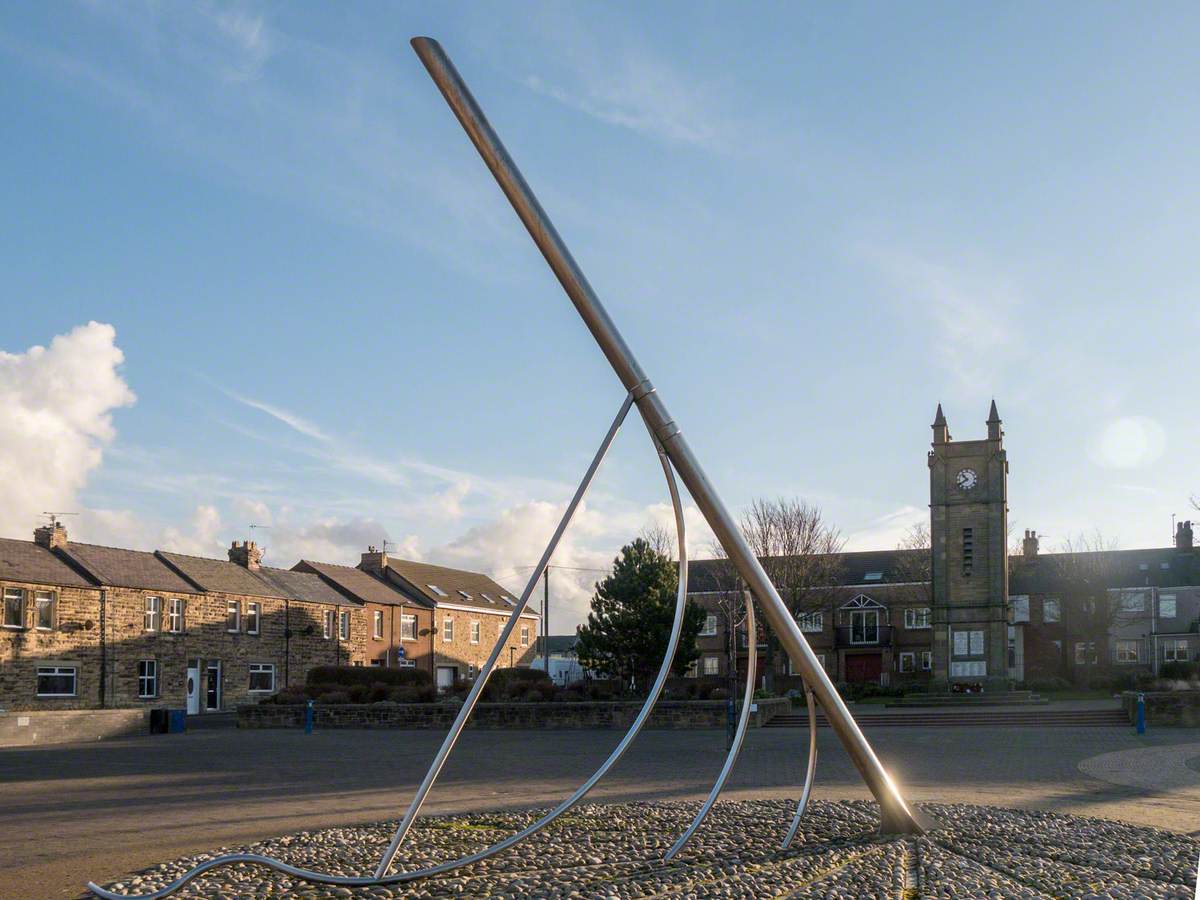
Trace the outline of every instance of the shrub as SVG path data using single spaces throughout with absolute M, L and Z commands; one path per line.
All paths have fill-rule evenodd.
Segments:
M 1171 680 L 1189 680 L 1197 677 L 1200 664 L 1189 662 L 1172 661 L 1163 663 L 1160 669 L 1159 674 L 1161 678 Z
M 375 683 L 391 685 L 432 684 L 432 678 L 428 672 L 415 668 L 393 668 L 350 666 L 319 666 L 308 671 L 306 681 L 308 685 L 336 685 L 342 687 L 357 685 L 370 686 Z
M 436 701 L 436 689 L 432 684 L 426 685 L 404 685 L 389 687 L 386 700 L 398 703 L 423 703 Z
M 729 692 L 727 689 L 718 687 L 713 689 L 709 694 L 709 700 L 729 700 Z
M 371 686 L 366 684 L 355 684 L 350 686 L 347 692 L 352 703 L 363 703 L 367 702 L 372 690 Z
M 343 691 L 332 691 L 322 694 L 314 699 L 318 702 L 324 704 L 345 704 L 350 702 L 350 698 L 349 694 Z
M 1028 679 L 1025 683 L 1027 689 L 1036 692 L 1052 692 L 1068 690 L 1072 687 L 1071 683 L 1064 678 L 1053 676 Z

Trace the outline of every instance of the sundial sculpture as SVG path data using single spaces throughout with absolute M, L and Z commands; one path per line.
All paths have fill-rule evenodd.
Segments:
M 115 893 L 90 882 L 87 887 L 100 898 L 165 898 L 208 869 L 239 863 L 257 864 L 308 882 L 353 887 L 399 884 L 448 872 L 497 854 L 543 828 L 579 802 L 622 756 L 650 715 L 667 679 L 680 637 L 687 593 L 687 562 L 684 518 L 676 476 L 683 482 L 754 599 L 746 604 L 746 633 L 754 634 L 754 601 L 805 683 L 809 720 L 809 755 L 803 794 L 781 845 L 791 845 L 810 795 L 816 764 L 816 703 L 820 703 L 827 720 L 879 805 L 881 833 L 921 834 L 927 826 L 924 816 L 911 809 L 868 743 L 700 465 L 658 393 L 645 374 L 442 47 L 432 38 L 416 37 L 411 44 L 561 284 L 626 390 L 621 406 L 446 737 L 373 874 L 353 877 L 306 870 L 258 854 L 232 854 L 207 860 L 157 892 L 137 895 Z M 570 797 L 532 824 L 496 844 L 462 858 L 416 870 L 392 873 L 394 858 L 454 746 L 553 553 L 626 416 L 636 404 L 662 464 L 674 512 L 679 553 L 679 584 L 672 629 L 659 672 L 637 717 L 610 756 Z M 704 804 L 664 857 L 670 860 L 702 824 L 734 766 L 748 726 L 755 676 L 755 657 L 749 655 L 742 706 L 731 749 Z

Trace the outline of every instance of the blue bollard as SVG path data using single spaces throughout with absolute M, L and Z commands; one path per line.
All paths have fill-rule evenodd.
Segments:
M 1144 693 L 1139 693 L 1137 699 L 1136 724 L 1136 733 L 1140 735 L 1145 734 L 1146 729 L 1145 710 L 1145 702 Z
M 306 702 L 304 725 L 304 730 L 305 734 L 311 734 L 313 730 L 314 708 L 314 703 L 311 699 Z

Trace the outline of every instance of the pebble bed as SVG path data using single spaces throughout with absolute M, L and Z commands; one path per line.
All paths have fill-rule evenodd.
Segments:
M 687 847 L 669 864 L 661 858 L 698 809 L 695 803 L 640 803 L 577 806 L 540 833 L 494 857 L 445 875 L 399 885 L 356 889 L 309 884 L 246 862 L 207 871 L 173 896 L 214 898 L 451 897 L 689 898 L 732 897 L 861 898 L 1194 898 L 1200 838 L 1093 818 L 957 804 L 918 804 L 941 825 L 921 838 L 877 837 L 875 805 L 864 801 L 812 802 L 791 850 L 778 848 L 795 806 L 787 801 L 720 802 Z M 398 822 L 310 831 L 176 860 L 106 886 L 122 893 L 141 894 L 157 890 L 200 862 L 231 852 L 268 855 L 297 866 L 348 875 L 366 874 L 374 869 Z M 483 849 L 535 820 L 536 812 L 428 817 L 417 823 L 397 857 L 394 872 L 426 866 Z

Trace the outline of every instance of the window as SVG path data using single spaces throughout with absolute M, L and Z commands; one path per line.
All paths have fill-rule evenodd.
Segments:
M 156 660 L 143 660 L 138 663 L 138 697 L 144 699 L 158 697 L 158 672 Z
M 1160 570 L 1170 570 L 1170 562 L 1160 562 Z
M 972 574 L 973 564 L 973 528 L 964 528 L 962 531 L 962 572 L 963 576 L 968 577 Z
M 481 597 L 489 604 L 494 604 L 495 602 L 493 598 L 489 594 L 485 593 L 481 593 Z
M 76 695 L 77 669 L 73 666 L 37 667 L 37 695 L 43 697 L 68 697 Z
M 349 611 L 342 611 L 340 615 L 339 630 L 341 640 L 346 641 L 350 640 L 351 634 L 351 620 Z
M 17 588 L 5 588 L 3 593 L 4 605 L 4 617 L 3 621 L 4 627 L 13 628 L 24 628 L 23 614 L 24 598 L 24 590 Z
M 398 655 L 397 662 L 398 667 L 405 668 L 412 668 L 416 666 L 415 661 Z
M 442 637 L 444 642 L 452 642 L 454 637 L 454 622 L 452 618 L 445 618 L 443 622 Z
M 1186 639 L 1163 639 L 1162 646 L 1163 660 L 1169 662 L 1184 662 L 1188 661 L 1188 643 Z
M 953 652 L 955 656 L 976 656 L 984 654 L 984 634 L 983 630 L 953 631 Z
M 707 614 L 704 625 L 699 634 L 701 636 L 711 637 L 717 635 L 718 617 L 714 614 Z
M 824 670 L 826 663 L 826 658 L 825 654 L 817 654 L 817 658 L 821 669 Z
M 932 671 L 932 651 L 922 651 L 921 656 L 921 667 L 922 671 Z
M 383 623 L 384 619 L 382 611 L 377 610 L 373 612 L 373 639 L 382 639 L 383 635 Z
M 1029 598 L 1027 595 L 1010 596 L 1010 605 L 1012 612 L 1011 622 L 1016 623 L 1030 623 Z
M 1061 621 L 1061 605 L 1059 600 L 1055 598 L 1045 598 L 1043 602 L 1043 622 L 1048 624 L 1051 623 L 1057 623 Z
M 438 586 L 434 584 L 427 584 L 426 587 L 433 592 L 436 596 L 441 597 L 448 597 L 449 595 L 443 590 Z
M 1117 663 L 1135 663 L 1139 662 L 1139 646 L 1140 642 L 1136 640 L 1117 640 L 1115 646 L 1115 659 Z
M 863 578 L 864 582 L 877 582 L 882 580 L 883 576 L 883 572 L 879 571 L 872 571 L 865 574 Z
M 463 599 L 468 600 L 473 600 L 472 596 L 469 592 L 459 589 L 458 593 Z
M 1076 665 L 1082 665 L 1095 664 L 1097 661 L 1096 650 L 1096 646 L 1094 642 L 1077 642 L 1074 646 L 1074 656 Z
M 470 621 L 470 644 L 479 644 L 481 635 L 481 625 L 479 621 Z
M 235 633 L 240 631 L 240 619 L 241 615 L 240 608 L 240 601 L 230 600 L 227 603 L 227 608 L 226 627 L 228 632 Z
M 699 674 L 699 659 L 691 661 L 686 669 L 684 677 L 689 678 L 697 678 Z
M 475 668 L 474 664 L 468 664 L 468 679 L 474 679 L 475 675 Z
M 182 633 L 184 630 L 184 601 L 179 598 L 173 598 L 169 601 L 168 624 L 168 630 L 173 633 Z
M 923 608 L 912 608 L 904 610 L 904 624 L 906 629 L 927 629 L 931 627 L 931 611 L 929 607 Z
M 704 674 L 707 676 L 715 676 L 720 674 L 720 657 L 716 656 L 704 656 Z
M 986 663 L 983 661 L 967 661 L 965 662 L 952 662 L 950 665 L 950 673 L 951 677 L 982 677 L 986 676 Z
M 275 664 L 253 663 L 249 665 L 249 692 L 270 692 L 274 691 L 275 673 Z
M 823 629 L 823 612 L 810 612 L 797 614 L 797 620 L 799 627 L 802 632 L 821 632 Z
M 323 637 L 326 639 L 332 639 L 334 633 L 335 621 L 335 612 L 331 610 L 324 611 L 323 622 Z
M 516 607 L 516 601 L 508 595 L 501 595 L 501 599 L 510 607 Z
M 148 632 L 155 632 L 159 631 L 161 624 L 161 598 L 148 595 L 145 599 L 144 620 L 144 630 Z
M 35 622 L 37 630 L 52 630 L 54 627 L 55 593 L 47 591 L 35 591 Z
M 879 614 L 878 610 L 857 609 L 850 612 L 851 632 L 850 640 L 851 644 L 877 643 L 879 639 Z
M 1172 594 L 1162 594 L 1159 599 L 1159 614 L 1160 618 L 1175 618 L 1177 615 L 1177 604 L 1176 595 Z
M 246 625 L 246 633 L 254 635 L 259 634 L 260 626 L 260 603 L 256 602 L 249 602 L 247 606 Z
M 384 661 L 379 659 L 374 659 L 370 660 L 370 667 L 381 667 L 384 665 Z
M 415 615 L 401 614 L 401 640 L 417 640 L 417 619 Z
M 1145 611 L 1145 593 L 1140 591 L 1121 592 L 1119 607 L 1122 613 L 1140 613 Z
M 521 646 L 528 646 L 530 638 L 530 629 L 528 625 L 522 625 L 520 631 L 520 638 Z
M 915 667 L 915 652 L 902 652 L 899 656 L 899 671 L 902 673 L 910 673 L 914 671 Z

